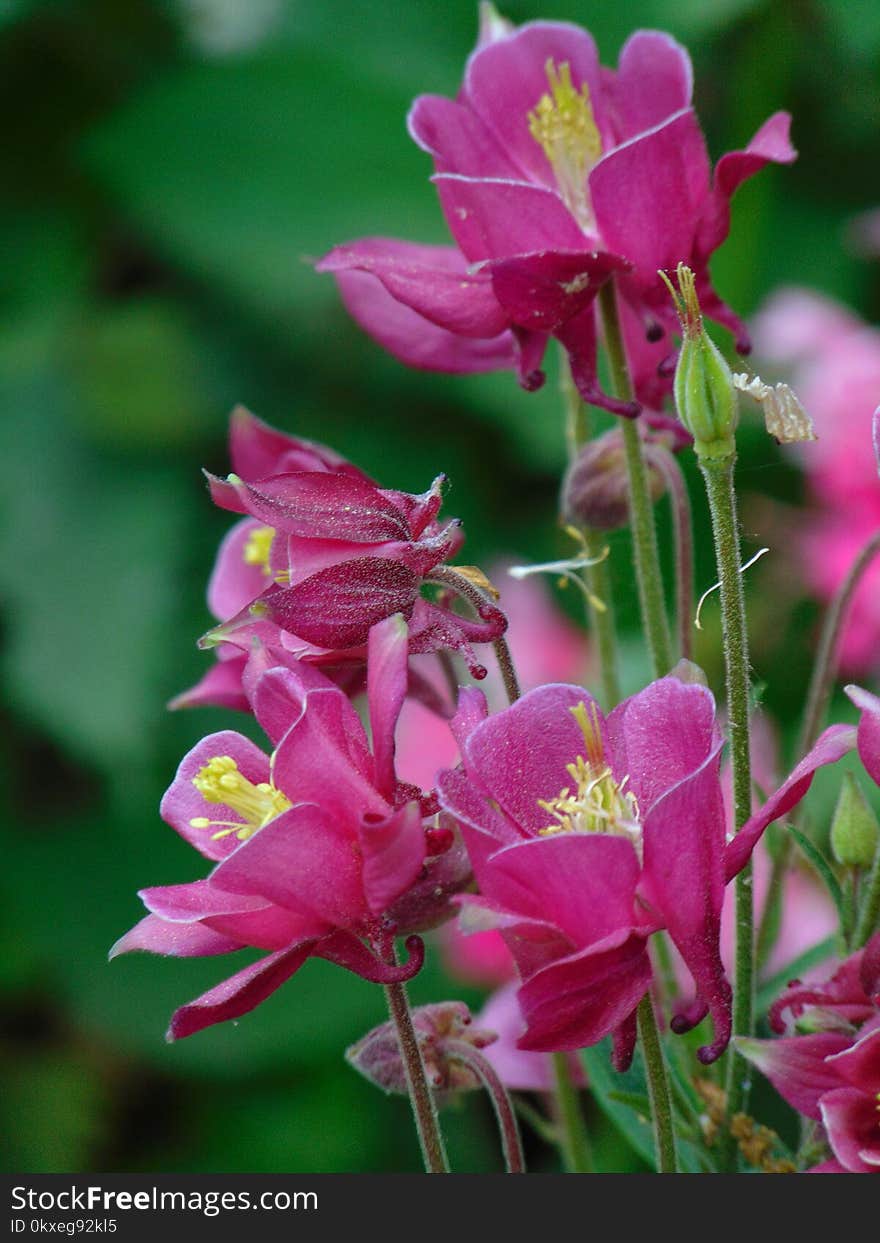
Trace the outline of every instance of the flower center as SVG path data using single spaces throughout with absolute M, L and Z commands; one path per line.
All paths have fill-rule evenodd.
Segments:
M 583 702 L 569 709 L 581 728 L 586 754 L 577 756 L 574 762 L 566 766 L 572 782 L 551 800 L 538 800 L 538 805 L 552 816 L 554 822 L 538 831 L 542 837 L 561 832 L 599 833 L 624 836 L 631 840 L 638 852 L 641 845 L 641 832 L 638 803 L 634 794 L 626 789 L 628 777 L 617 783 L 605 759 L 596 706 L 592 703 L 589 710 Z
M 551 90 L 542 96 L 527 118 L 531 136 L 542 148 L 554 172 L 559 190 L 564 202 L 585 231 L 591 231 L 595 226 L 586 178 L 602 153 L 601 139 L 591 105 L 588 85 L 583 83 L 579 92 L 573 87 L 569 63 L 565 62 L 557 68 L 551 58 L 544 67 Z
M 275 528 L 268 526 L 258 526 L 251 531 L 244 546 L 242 555 L 245 564 L 260 568 L 263 574 L 268 577 L 272 575 L 270 560 L 271 545 L 275 535 Z
M 212 840 L 219 840 L 234 833 L 240 841 L 246 840 L 272 820 L 292 806 L 290 800 L 271 781 L 254 784 L 242 775 L 234 759 L 228 756 L 215 756 L 199 772 L 192 783 L 207 803 L 222 804 L 242 817 L 245 822 L 213 820 L 206 817 L 195 817 L 190 820 L 191 828 L 217 828 L 221 830 L 212 834 Z

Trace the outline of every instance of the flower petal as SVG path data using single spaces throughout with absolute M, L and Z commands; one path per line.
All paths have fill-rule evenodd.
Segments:
M 834 1156 L 851 1173 L 880 1173 L 880 1129 L 877 1122 L 878 1117 L 876 1100 L 856 1089 L 847 1087 L 825 1094 L 820 1103 L 822 1118 Z
M 465 256 L 471 263 L 546 250 L 581 252 L 585 249 L 585 235 L 555 190 L 524 182 L 500 179 L 463 177 L 456 174 L 439 174 L 433 177 L 450 230 Z
M 363 886 L 370 912 L 377 915 L 387 910 L 412 884 L 419 876 L 425 859 L 425 837 L 422 814 L 419 804 L 413 800 L 385 818 L 365 816 L 360 825 L 360 843 L 363 856 Z
M 614 273 L 629 268 L 627 261 L 605 252 L 568 253 L 555 250 L 547 250 L 534 253 L 493 260 L 486 264 L 486 271 L 491 273 L 493 289 L 500 304 L 513 322 L 527 329 L 553 332 L 592 302 L 602 284 Z
M 618 141 L 624 141 L 659 124 L 673 114 L 690 105 L 693 85 L 693 73 L 689 53 L 669 35 L 656 30 L 638 30 L 628 39 L 620 53 L 617 73 L 606 88 L 611 95 L 618 132 Z
M 339 472 L 369 481 L 367 476 L 332 449 L 307 440 L 286 435 L 259 419 L 242 405 L 236 405 L 230 416 L 229 448 L 233 471 L 244 479 L 251 481 L 284 472 L 325 470 Z
M 144 951 L 168 956 L 185 957 L 217 955 L 234 951 L 243 947 L 243 943 L 198 924 L 170 923 L 153 914 L 149 914 L 113 944 L 108 956 L 111 960 L 119 955 L 135 951 Z
M 768 1040 L 749 1039 L 737 1037 L 734 1042 L 739 1051 L 766 1076 L 787 1103 L 799 1113 L 817 1121 L 821 1120 L 820 1097 L 840 1087 L 842 1081 L 827 1059 L 847 1048 L 851 1042 L 851 1037 L 841 1032 L 821 1032 L 815 1034 Z
M 436 171 L 457 173 L 470 176 L 491 176 L 517 179 L 522 176 L 522 172 L 490 130 L 473 110 L 463 103 L 440 96 L 424 95 L 416 99 L 407 118 L 408 130 L 415 143 L 434 157 Z
M 389 802 L 393 802 L 397 783 L 395 771 L 395 729 L 408 689 L 408 631 L 406 623 L 400 614 L 395 614 L 372 627 L 369 634 L 367 670 L 369 711 L 373 753 L 373 778 L 376 788 Z
M 880 698 L 857 686 L 851 685 L 846 687 L 846 693 L 861 713 L 858 727 L 857 744 L 860 758 L 866 770 L 876 783 L 880 786 Z

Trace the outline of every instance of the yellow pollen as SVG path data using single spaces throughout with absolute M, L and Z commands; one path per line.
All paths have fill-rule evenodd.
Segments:
M 253 784 L 239 771 L 236 761 L 228 756 L 214 756 L 191 781 L 206 802 L 222 804 L 241 817 L 244 822 L 213 820 L 206 817 L 195 817 L 190 820 L 191 827 L 199 829 L 216 828 L 221 830 L 212 834 L 212 840 L 219 840 L 234 833 L 242 841 L 246 840 L 272 820 L 292 806 L 291 802 L 271 781 Z
M 573 784 L 562 789 L 554 799 L 538 801 L 538 805 L 553 818 L 553 823 L 538 831 L 543 837 L 561 832 L 602 833 L 628 837 L 639 848 L 641 835 L 638 804 L 635 795 L 626 789 L 628 776 L 618 783 L 605 759 L 596 704 L 591 702 L 589 709 L 583 701 L 569 710 L 579 725 L 584 739 L 585 755 L 578 755 L 574 762 L 565 766 Z
M 270 526 L 261 526 L 252 530 L 244 546 L 243 553 L 243 559 L 246 564 L 261 568 L 263 574 L 268 577 L 272 575 L 270 560 L 271 545 L 275 535 L 275 529 Z
M 584 82 L 579 93 L 572 85 L 570 65 L 566 61 L 557 68 L 551 58 L 544 67 L 551 91 L 544 94 L 527 117 L 530 135 L 540 145 L 553 169 L 561 195 L 569 209 L 585 230 L 591 229 L 594 223 L 585 180 L 602 153 L 601 139 L 591 105 L 588 85 Z

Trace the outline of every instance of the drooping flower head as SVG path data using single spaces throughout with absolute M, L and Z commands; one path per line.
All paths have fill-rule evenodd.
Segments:
M 221 622 L 202 641 L 202 646 L 217 648 L 220 661 L 200 685 L 175 701 L 179 704 L 208 702 L 247 707 L 246 666 L 256 644 L 269 651 L 269 664 L 293 666 L 301 660 L 334 670 L 341 681 L 362 675 L 370 626 L 398 612 L 408 620 L 412 654 L 448 648 L 462 653 L 476 677 L 486 674 L 469 645 L 498 637 L 507 625 L 503 613 L 487 601 L 480 619 L 470 620 L 421 595 L 422 585 L 463 543 L 459 521 L 438 522 L 443 480 L 440 476 L 425 494 L 418 496 L 382 488 L 330 449 L 280 434 L 240 407 L 232 414 L 230 438 L 233 473 L 224 479 L 208 475 L 213 499 L 223 508 L 244 516 L 230 531 L 221 546 L 208 591 L 209 606 Z
M 409 365 L 445 371 L 481 371 L 513 366 L 526 389 L 541 384 L 540 362 L 549 335 L 557 337 L 569 353 L 574 377 L 584 399 L 631 416 L 638 408 L 602 394 L 597 383 L 595 295 L 614 273 L 643 339 L 653 342 L 655 374 L 645 382 L 656 390 L 656 365 L 671 349 L 663 341 L 676 326 L 657 273 L 685 262 L 694 270 L 705 313 L 732 328 L 742 349 L 749 345 L 743 325 L 711 288 L 707 261 L 729 232 L 731 197 L 739 185 L 769 161 L 790 162 L 795 154 L 788 140 L 788 115 L 772 115 L 744 150 L 725 154 L 713 174 L 692 102 L 692 70 L 687 52 L 665 33 L 639 30 L 625 43 L 616 72 L 600 66 L 595 42 L 586 30 L 561 22 L 531 22 L 516 30 L 500 22 L 484 28 L 457 97 L 421 96 L 408 118 L 411 136 L 435 161 L 435 183 L 455 247 L 424 246 L 383 238 L 368 238 L 333 249 L 317 266 L 335 274 L 350 314 L 383 345 Z
M 451 830 L 435 823 L 433 799 L 397 780 L 394 763 L 394 731 L 407 686 L 407 628 L 396 615 L 376 625 L 369 636 L 368 693 L 372 748 L 359 718 L 344 692 L 313 667 L 271 669 L 260 677 L 253 694 L 254 713 L 275 748 L 269 756 L 243 736 L 228 730 L 205 738 L 185 757 L 162 803 L 162 817 L 215 866 L 207 879 L 140 891 L 149 914 L 116 944 L 113 954 L 139 949 L 179 956 L 216 955 L 252 946 L 268 953 L 174 1014 L 168 1038 L 178 1038 L 250 1011 L 313 956 L 327 958 L 370 980 L 388 982 L 411 977 L 422 963 L 421 941 L 411 942 L 411 962 L 396 967 L 391 951 L 394 936 L 429 927 L 449 913 L 448 896 L 466 880 L 467 864 Z

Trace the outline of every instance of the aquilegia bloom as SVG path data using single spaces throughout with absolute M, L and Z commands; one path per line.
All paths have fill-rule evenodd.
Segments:
M 692 74 L 689 54 L 666 33 L 639 30 L 624 45 L 616 71 L 601 68 L 592 35 L 574 24 L 535 21 L 515 30 L 490 22 L 469 61 L 456 99 L 425 95 L 415 101 L 408 120 L 411 137 L 435 159 L 434 181 L 455 247 L 429 246 L 372 236 L 336 248 L 319 262 L 319 270 L 333 272 L 352 317 L 398 358 L 413 366 L 457 372 L 515 367 L 526 389 L 541 384 L 540 362 L 550 334 L 567 349 L 574 377 L 584 399 L 623 414 L 638 413 L 638 407 L 602 394 L 597 382 L 595 297 L 602 284 L 616 272 L 628 311 L 627 336 L 657 343 L 676 329 L 675 316 L 657 272 L 684 262 L 695 271 L 704 312 L 734 330 L 741 348 L 748 348 L 744 325 L 711 289 L 707 261 L 729 232 L 731 197 L 740 184 L 767 163 L 794 160 L 787 113 L 773 114 L 744 150 L 725 154 L 712 174 L 703 136 L 691 104 Z M 672 348 L 654 344 L 654 367 Z
M 880 931 L 862 949 L 847 959 L 828 982 L 804 986 L 795 980 L 776 1002 L 771 1012 L 771 1023 L 777 1031 L 787 1031 L 784 1017 L 788 1012 L 790 1033 L 777 1040 L 738 1040 L 743 1053 L 767 1076 L 787 1102 L 800 1113 L 821 1124 L 834 1157 L 816 1168 L 817 1173 L 880 1173 Z
M 605 718 L 588 692 L 577 686 L 553 685 L 535 689 L 505 711 L 486 718 L 478 691 L 464 692 L 456 726 L 461 741 L 463 768 L 442 774 L 437 784 L 441 804 L 459 821 L 481 894 L 460 899 L 472 912 L 473 927 L 499 926 L 515 959 L 523 982 L 518 995 L 526 1027 L 520 1048 L 558 1051 L 593 1044 L 613 1032 L 619 1066 L 630 1060 L 635 1038 L 635 1010 L 652 982 L 647 939 L 665 927 L 680 952 L 696 986 L 696 1000 L 673 1020 L 675 1030 L 685 1031 L 711 1013 L 716 1037 L 699 1055 L 707 1062 L 721 1055 L 731 1035 L 730 990 L 720 958 L 720 920 L 725 884 L 743 868 L 765 827 L 804 796 L 816 767 L 838 759 L 855 744 L 852 728 L 831 727 L 780 788 L 729 843 L 720 775 L 722 739 L 716 723 L 714 699 L 706 688 L 666 676 L 619 705 Z
M 251 946 L 268 953 L 174 1014 L 168 1038 L 179 1038 L 248 1012 L 290 977 L 311 956 L 324 957 L 372 981 L 387 982 L 412 977 L 424 955 L 419 938 L 410 943 L 411 960 L 398 967 L 391 955 L 392 937 L 432 925 L 448 911 L 448 894 L 463 883 L 468 871 L 451 832 L 423 819 L 436 805 L 396 779 L 393 736 L 407 684 L 407 630 L 399 615 L 376 626 L 370 633 L 368 687 L 372 750 L 358 716 L 345 694 L 314 668 L 271 669 L 258 680 L 253 696 L 255 716 L 275 746 L 270 757 L 240 734 L 227 730 L 203 739 L 184 759 L 162 803 L 162 817 L 215 866 L 207 879 L 140 891 L 149 914 L 116 944 L 113 954 L 139 949 L 176 956 L 218 955 Z

